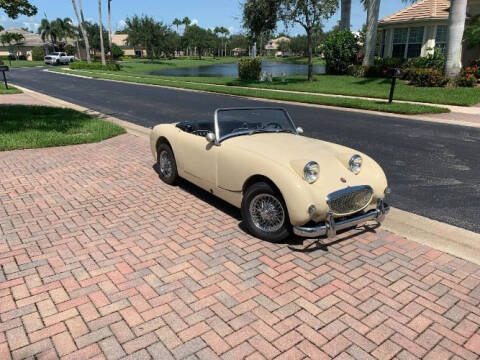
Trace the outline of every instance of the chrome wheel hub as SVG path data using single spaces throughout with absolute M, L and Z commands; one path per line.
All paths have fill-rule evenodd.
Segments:
M 285 213 L 282 205 L 277 198 L 269 194 L 258 194 L 251 202 L 249 208 L 249 212 L 253 222 L 256 227 L 265 232 L 274 232 L 280 230 L 285 220 Z
M 161 174 L 166 178 L 172 177 L 171 176 L 173 172 L 173 168 L 171 156 L 169 155 L 167 151 L 163 150 L 160 154 L 159 157 L 159 166 Z

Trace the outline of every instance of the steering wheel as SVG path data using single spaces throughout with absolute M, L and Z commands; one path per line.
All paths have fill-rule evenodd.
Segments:
M 271 123 L 267 123 L 264 127 L 265 128 L 282 129 L 281 125 L 277 124 L 279 123 L 273 122 L 269 122 Z
M 240 131 L 247 130 L 249 130 L 248 124 L 245 121 L 241 126 L 241 127 L 233 129 L 232 132 L 233 133 Z

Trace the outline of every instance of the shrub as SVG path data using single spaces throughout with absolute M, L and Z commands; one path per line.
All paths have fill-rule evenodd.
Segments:
M 364 77 L 365 75 L 365 67 L 364 67 L 361 65 L 357 65 L 351 64 L 353 65 L 349 65 L 347 69 L 347 74 L 351 76 L 358 77 Z
M 40 61 L 44 60 L 45 52 L 44 53 L 44 48 L 41 46 L 37 46 L 32 49 L 32 60 L 35 61 Z
M 343 74 L 347 73 L 349 65 L 354 64 L 360 49 L 357 36 L 348 30 L 341 31 L 339 30 L 334 31 L 326 38 L 321 46 L 321 50 L 324 55 L 326 63 L 326 71 L 330 74 Z
M 455 84 L 460 87 L 472 87 L 476 86 L 477 82 L 477 78 L 475 75 L 478 71 L 478 67 L 468 67 L 464 69 L 463 69 L 459 77 L 455 80 Z
M 375 78 L 384 77 L 388 76 L 388 70 L 385 66 L 381 65 L 372 65 L 370 66 L 365 66 L 364 69 L 364 76 L 370 78 Z
M 442 87 L 448 84 L 448 80 L 440 71 L 433 69 L 417 69 L 411 72 L 410 77 L 410 84 L 421 87 Z
M 124 56 L 124 52 L 118 45 L 114 44 L 113 45 L 111 51 L 111 52 L 113 59 L 117 59 L 122 57 Z
M 122 68 L 119 64 L 111 62 L 107 63 L 105 66 L 100 63 L 96 62 L 89 64 L 85 62 L 78 61 L 76 62 L 69 63 L 69 68 L 75 70 L 85 69 L 88 70 L 99 70 L 114 71 L 118 71 Z
M 426 55 L 426 56 L 414 58 L 410 59 L 406 62 L 405 67 L 415 68 L 422 69 L 434 69 L 443 72 L 445 65 L 446 58 L 442 51 L 438 48 L 435 48 L 433 52 Z
M 258 58 L 243 58 L 239 60 L 238 66 L 239 78 L 242 80 L 259 80 L 261 72 L 262 67 L 262 63 L 261 58 L 257 57 Z

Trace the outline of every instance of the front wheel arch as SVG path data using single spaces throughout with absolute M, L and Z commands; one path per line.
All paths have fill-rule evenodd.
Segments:
M 276 184 L 269 178 L 263 175 L 261 175 L 257 174 L 252 176 L 247 179 L 243 185 L 242 190 L 242 202 L 243 204 L 244 195 L 247 189 L 255 183 L 264 182 L 270 185 L 279 195 L 282 199 L 285 204 L 286 204 L 287 218 L 289 219 L 290 217 L 288 211 L 288 206 L 286 203 L 285 198 L 282 193 L 282 192 Z

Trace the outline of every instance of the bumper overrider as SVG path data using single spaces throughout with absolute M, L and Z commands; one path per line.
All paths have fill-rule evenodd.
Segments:
M 365 223 L 369 221 L 377 221 L 378 223 L 382 223 L 387 213 L 389 212 L 390 208 L 384 201 L 384 199 L 380 199 L 377 204 L 377 208 L 361 214 L 359 215 L 354 215 L 346 219 L 335 221 L 333 214 L 330 212 L 327 216 L 325 223 L 310 227 L 300 226 L 294 226 L 293 231 L 295 235 L 308 238 L 314 238 L 324 236 L 331 238 L 335 237 L 338 231 Z

